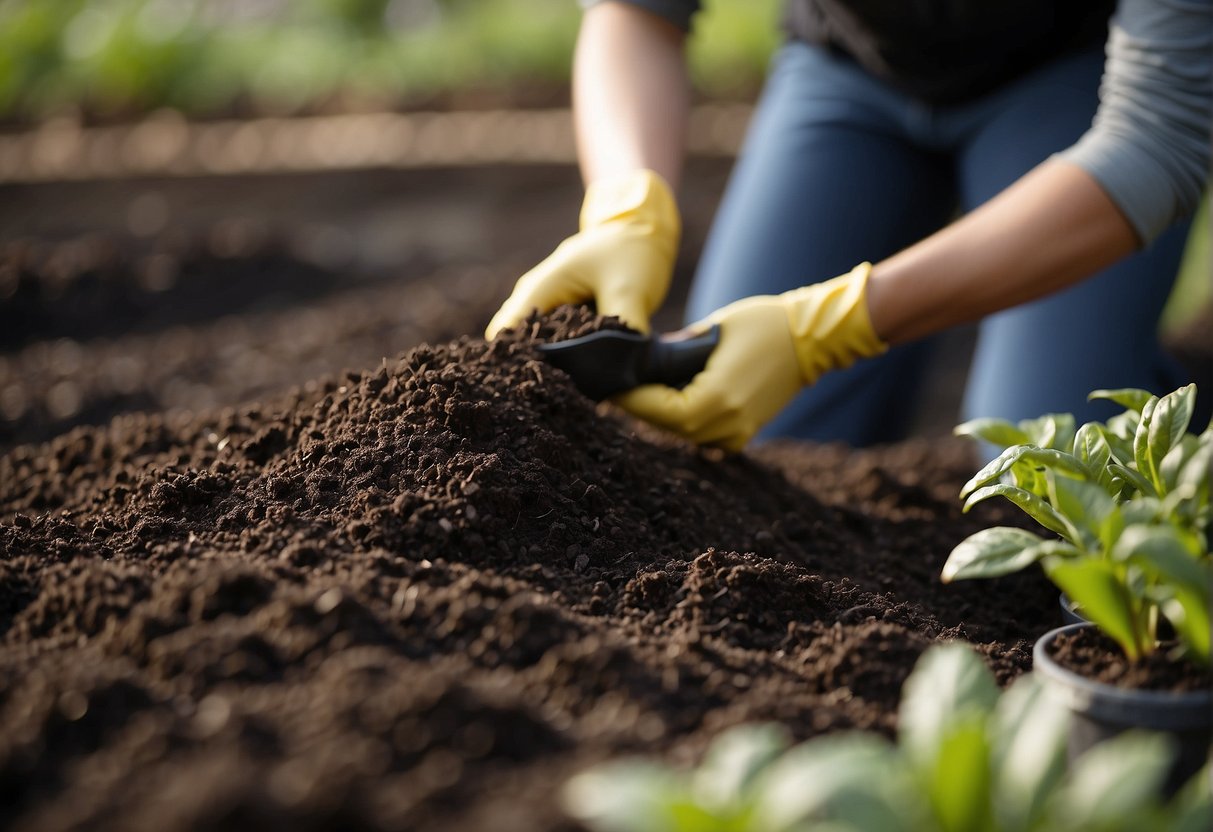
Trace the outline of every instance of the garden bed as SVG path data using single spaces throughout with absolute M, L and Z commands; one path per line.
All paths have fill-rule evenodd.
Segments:
M 376 282 L 337 293 L 334 275 L 305 270 L 278 285 L 293 301 L 196 312 L 173 329 L 140 329 L 139 321 L 58 359 L 51 341 L 14 342 L 4 357 L 8 386 L 36 403 L 42 352 L 85 402 L 108 402 L 99 386 L 118 362 L 141 360 L 131 395 L 147 394 L 145 407 L 118 403 L 96 416 L 82 405 L 56 422 L 48 410 L 11 424 L 0 466 L 0 796 L 10 829 L 247 829 L 267 827 L 441 830 L 575 830 L 558 810 L 554 795 L 570 774 L 594 762 L 632 751 L 689 761 L 721 730 L 741 722 L 779 720 L 798 739 L 850 727 L 892 732 L 901 683 L 928 645 L 960 637 L 976 645 L 1003 684 L 1029 668 L 1032 641 L 1059 621 L 1056 591 L 1034 572 L 997 581 L 942 585 L 937 575 L 952 546 L 985 525 L 1022 522 L 1009 509 L 988 503 L 963 516 L 956 493 L 974 469 L 969 446 L 957 440 L 916 441 L 868 451 L 780 442 L 734 458 L 693 448 L 579 396 L 564 375 L 538 359 L 533 342 L 587 323 L 570 309 L 492 344 L 458 333 L 477 332 L 515 273 L 505 269 Z M 267 261 L 267 274 L 303 266 L 281 253 Z M 192 387 L 171 388 L 190 372 L 200 373 Z

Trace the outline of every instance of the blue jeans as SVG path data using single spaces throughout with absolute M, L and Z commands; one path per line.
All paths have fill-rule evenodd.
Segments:
M 1104 60 L 1098 48 L 1057 60 L 978 99 L 950 107 L 931 107 L 875 79 L 848 60 L 794 41 L 780 50 L 705 247 L 686 308 L 689 322 L 733 301 L 754 294 L 774 294 L 844 273 L 860 262 L 888 257 L 994 196 L 1042 161 L 1076 141 L 1091 124 Z M 990 316 L 981 323 L 964 399 L 964 418 L 990 416 L 1016 420 L 1053 412 L 1073 412 L 1082 422 L 1114 413 L 1106 403 L 1087 403 L 1086 393 L 1099 387 L 1139 387 L 1167 393 L 1185 381 L 1179 367 L 1160 350 L 1156 324 L 1174 281 L 1189 226 L 1180 222 L 1149 247 L 1088 280 L 1053 296 Z M 932 344 L 929 339 L 890 350 L 888 354 L 827 375 L 797 398 L 760 434 L 760 438 L 789 437 L 867 445 L 904 437 Z

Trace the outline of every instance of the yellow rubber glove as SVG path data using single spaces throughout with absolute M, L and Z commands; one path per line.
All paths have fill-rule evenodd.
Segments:
M 700 443 L 739 452 L 764 424 L 774 417 L 804 386 L 813 384 L 826 371 L 850 366 L 855 360 L 884 352 L 888 347 L 872 329 L 866 303 L 866 287 L 872 264 L 864 263 L 846 275 L 776 296 L 755 296 L 730 304 L 689 328 L 700 333 L 716 323 L 721 326 L 720 341 L 703 370 L 682 391 L 659 385 L 642 386 L 612 399 L 634 415 Z
M 588 188 L 580 214 L 580 232 L 565 240 L 549 257 L 519 279 L 513 291 L 487 327 L 486 337 L 491 339 L 502 329 L 516 325 L 535 309 L 543 313 L 563 304 L 595 302 L 598 314 L 618 316 L 633 328 L 647 333 L 650 316 L 662 302 L 669 288 L 681 227 L 676 202 L 667 184 L 657 173 L 641 169 L 618 177 L 596 181 Z

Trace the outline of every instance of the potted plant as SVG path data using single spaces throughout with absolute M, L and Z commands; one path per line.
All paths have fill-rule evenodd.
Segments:
M 1130 726 L 1170 731 L 1183 743 L 1175 777 L 1188 775 L 1207 758 L 1213 714 L 1213 696 L 1207 680 L 1210 657 L 1210 593 L 1213 586 L 1213 563 L 1210 558 L 1210 470 L 1213 465 L 1213 423 L 1198 436 L 1188 431 L 1195 395 L 1193 384 L 1159 398 L 1141 390 L 1096 391 L 1091 397 L 1111 399 L 1126 409 L 1106 423 L 1091 422 L 1074 430 L 1072 417 L 1052 415 L 1017 425 L 991 420 L 965 423 L 957 432 L 1004 444 L 1015 441 L 964 486 L 965 509 L 992 497 L 1008 498 L 1052 534 L 1047 537 L 1019 528 L 995 527 L 974 534 L 953 549 L 943 569 L 943 581 L 1002 576 L 1040 561 L 1048 576 L 1092 624 L 1120 647 L 1125 678 L 1157 676 L 1158 668 L 1184 662 L 1199 683 L 1196 690 L 1131 689 L 1084 677 L 1073 657 L 1059 664 L 1057 650 L 1077 651 L 1075 639 L 1083 639 L 1088 654 L 1092 639 L 1089 626 L 1075 623 L 1043 635 L 1034 649 L 1037 669 L 1077 713 L 1071 733 L 1075 752 Z
M 1172 749 L 1165 735 L 1127 733 L 1079 757 L 1067 771 L 1064 764 L 1066 711 L 1043 694 L 1041 685 L 1028 673 L 1001 694 L 982 660 L 963 644 L 949 644 L 927 650 L 904 686 L 896 743 L 876 734 L 855 732 L 818 738 L 789 749 L 784 733 L 776 726 L 746 726 L 724 733 L 712 745 L 699 768 L 686 772 L 644 760 L 622 760 L 575 775 L 563 792 L 569 813 L 596 832 L 1062 832 L 1151 830 L 1169 832 L 1206 830 L 1213 818 L 1210 794 L 1198 777 L 1167 804 L 1159 796 Z

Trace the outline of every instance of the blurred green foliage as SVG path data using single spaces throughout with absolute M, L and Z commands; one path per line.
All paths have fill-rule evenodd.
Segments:
M 1174 289 L 1162 316 L 1161 327 L 1164 332 L 1180 330 L 1199 316 L 1206 305 L 1213 303 L 1213 225 L 1213 192 L 1206 191 L 1200 208 L 1194 219 L 1180 271 Z
M 566 81 L 581 10 L 576 0 L 0 0 L 0 116 L 33 120 L 76 107 L 104 117 L 167 107 L 202 115 L 238 107 L 256 112 L 289 113 L 342 96 L 389 103 L 409 97 L 465 88 L 503 88 L 530 81 Z M 777 43 L 776 0 L 708 0 L 708 11 L 700 16 L 691 52 L 696 84 L 708 95 L 753 90 L 761 79 L 768 56 Z

